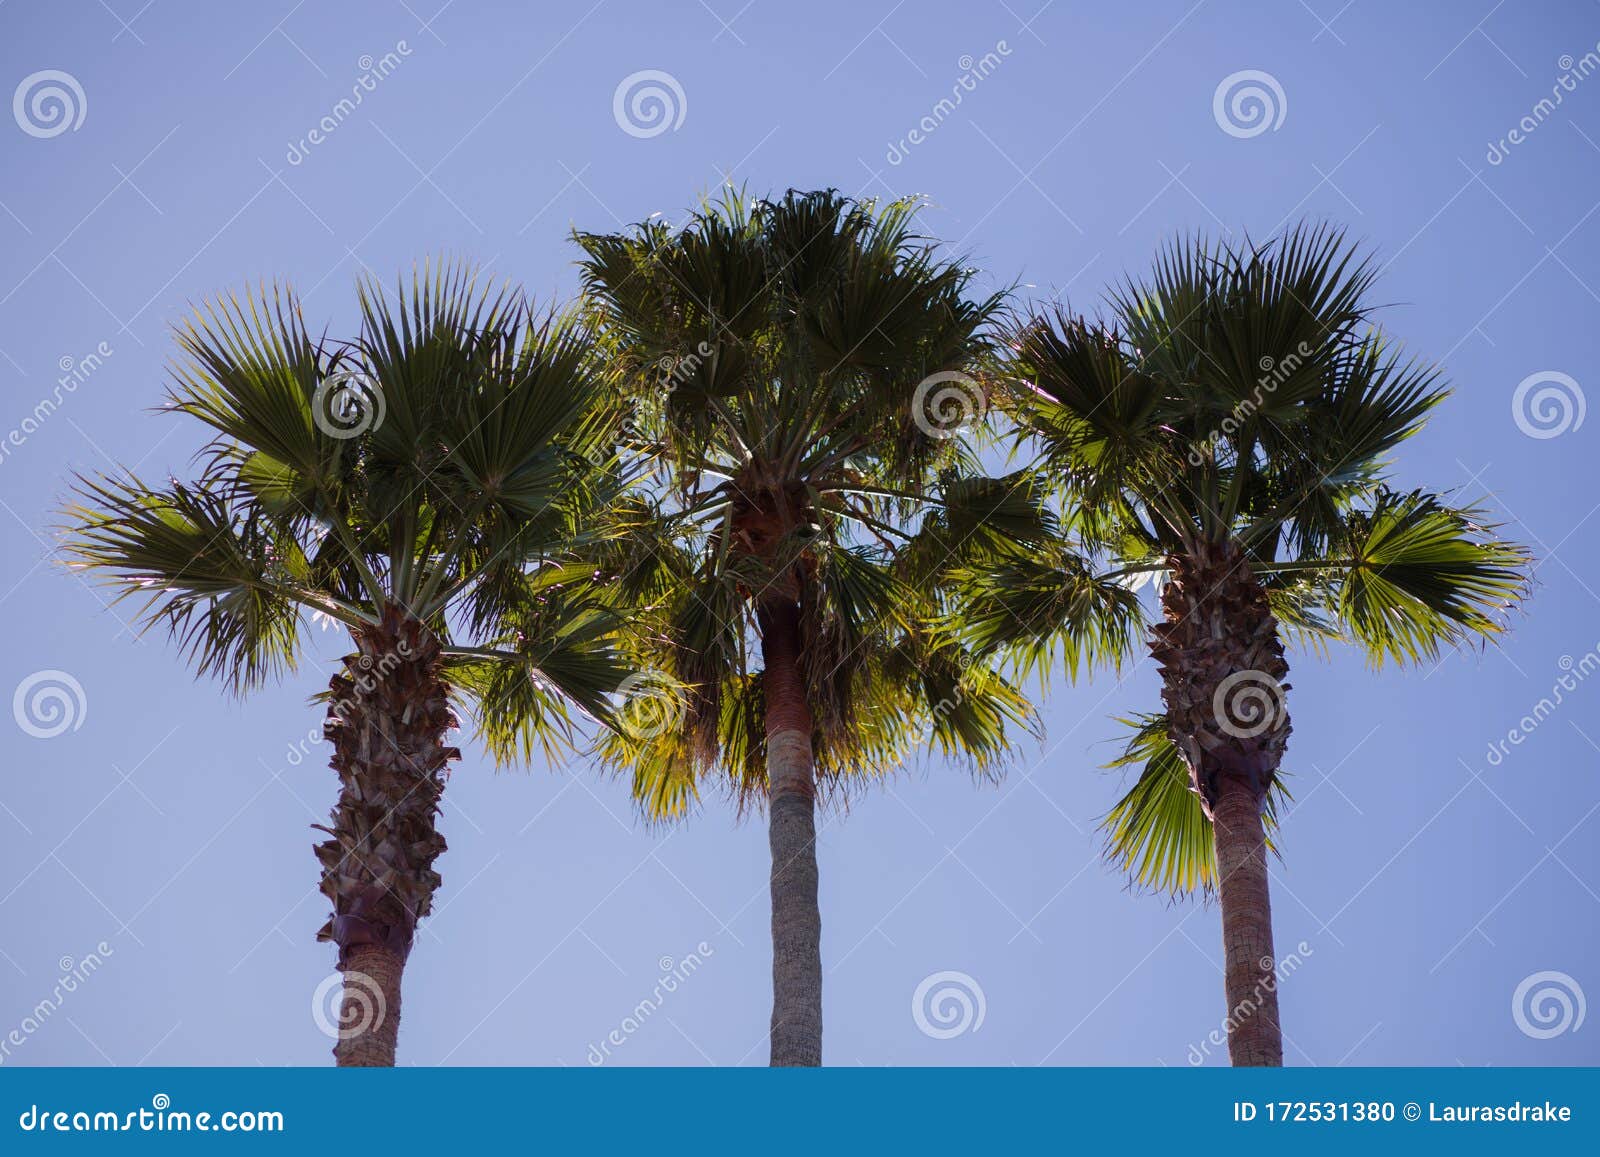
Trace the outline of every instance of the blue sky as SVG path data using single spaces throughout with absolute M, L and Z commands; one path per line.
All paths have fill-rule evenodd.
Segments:
M 0 731 L 0 1040 L 47 998 L 60 1007 L 0 1058 L 2 1064 L 327 1064 L 330 1045 L 311 1008 L 335 954 L 312 938 L 326 915 L 310 847 L 336 791 L 308 698 L 342 648 L 330 631 L 299 676 L 239 703 L 191 677 L 162 637 L 135 638 L 106 597 L 57 565 L 51 521 L 69 471 L 126 463 L 153 477 L 184 469 L 199 433 L 153 413 L 185 303 L 266 278 L 296 285 L 313 322 L 348 328 L 360 271 L 391 278 L 428 254 L 468 255 L 558 301 L 576 287 L 569 234 L 676 212 L 729 178 L 758 192 L 832 185 L 865 196 L 927 194 L 927 225 L 1001 283 L 1087 308 L 1178 230 L 1265 236 L 1301 215 L 1343 222 L 1379 256 L 1385 328 L 1445 368 L 1456 392 L 1397 464 L 1397 478 L 1482 502 L 1539 556 L 1537 591 L 1503 645 L 1414 670 L 1370 672 L 1355 654 L 1292 656 L 1291 809 L 1273 882 L 1279 953 L 1305 949 L 1281 996 L 1289 1064 L 1540 1064 L 1600 1063 L 1600 1028 L 1529 1036 L 1512 1010 L 1518 987 L 1600 995 L 1600 680 L 1575 678 L 1600 643 L 1593 461 L 1600 419 L 1577 420 L 1600 361 L 1600 75 L 1577 76 L 1600 49 L 1600 6 L 1576 3 L 1041 3 L 593 3 L 540 7 L 459 0 L 230 7 L 167 0 L 0 6 L 4 92 L 49 69 L 70 74 L 73 129 L 24 101 L 0 127 L 1 611 L 0 692 L 64 671 L 72 722 L 61 734 L 25 711 Z M 1148 662 L 1124 678 L 1054 688 L 1043 706 L 1048 734 L 998 787 L 933 764 L 828 821 L 821 842 L 827 1061 L 836 1064 L 1214 1064 L 1223 1003 L 1216 908 L 1135 895 L 1099 862 L 1095 821 L 1117 796 L 1110 717 L 1159 702 Z M 712 800 L 691 825 L 660 833 L 634 822 L 625 787 L 576 760 L 497 774 L 469 744 L 446 793 L 444 885 L 406 971 L 402 1064 L 580 1064 L 690 952 L 702 962 L 606 1063 L 764 1064 L 768 977 L 765 831 Z M 984 1021 L 946 1039 L 924 1033 L 911 1009 L 919 984 L 945 971 L 983 994 Z M 613 100 L 626 77 L 666 72 L 672 125 L 618 122 Z M 1503 757 L 1489 752 L 1568 673 L 1575 687 Z M 1271 123 L 1232 119 L 1227 97 L 1242 83 L 1267 94 Z M 101 966 L 56 1003 L 57 980 L 93 952 Z

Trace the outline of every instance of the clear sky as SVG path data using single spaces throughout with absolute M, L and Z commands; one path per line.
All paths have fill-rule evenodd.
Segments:
M 471 255 L 555 301 L 576 290 L 569 229 L 600 230 L 685 207 L 730 176 L 759 192 L 832 185 L 867 197 L 927 193 L 927 225 L 1000 282 L 1087 308 L 1176 230 L 1262 236 L 1303 215 L 1344 222 L 1380 256 L 1384 324 L 1415 351 L 1442 361 L 1457 392 L 1402 455 L 1397 477 L 1483 502 L 1540 557 L 1535 595 L 1504 645 L 1413 671 L 1369 672 L 1358 655 L 1292 656 L 1291 809 L 1273 882 L 1279 951 L 1304 950 L 1282 993 L 1287 1058 L 1292 1064 L 1568 1064 L 1600 1062 L 1600 1021 L 1543 1038 L 1521 1030 L 1512 999 L 1526 978 L 1600 999 L 1600 678 L 1577 679 L 1600 641 L 1595 462 L 1600 416 L 1579 425 L 1577 403 L 1600 386 L 1600 75 L 1575 76 L 1596 64 L 1600 9 L 1589 3 L 1150 3 L 684 3 L 373 0 L 337 4 L 10 0 L 0 8 L 0 97 L 47 69 L 83 118 L 69 129 L 27 100 L 0 124 L 0 526 L 1 694 L 44 672 L 66 672 L 72 722 L 59 736 L 38 716 L 0 728 L 0 1040 L 94 952 L 101 965 L 1 1059 L 4 1064 L 329 1064 L 329 1043 L 311 1009 L 335 951 L 312 940 L 326 913 L 310 848 L 336 792 L 311 695 L 342 648 L 331 631 L 300 675 L 240 703 L 190 676 L 163 637 L 134 638 L 120 609 L 55 563 L 50 521 L 70 467 L 184 471 L 199 431 L 153 413 L 185 303 L 265 278 L 295 284 L 313 324 L 348 330 L 361 269 L 391 278 L 428 253 Z M 1109 717 L 1159 704 L 1148 661 L 1124 679 L 1055 687 L 1043 710 L 1049 735 L 996 787 L 935 764 L 862 799 L 821 834 L 827 1061 L 837 1064 L 1215 1064 L 1223 1006 L 1217 910 L 1134 894 L 1098 861 L 1094 824 L 1118 794 Z M 634 822 L 625 787 L 577 761 L 498 774 L 468 742 L 446 794 L 444 885 L 406 971 L 402 1064 L 579 1064 L 615 1028 L 610 1064 L 763 1064 L 769 996 L 766 831 L 713 800 L 690 825 L 659 833 Z M 920 983 L 944 971 L 983 993 L 983 1022 L 949 1038 L 925 1034 L 911 1010 Z M 670 125 L 632 119 L 624 79 L 647 69 L 669 73 Z M 690 952 L 702 963 L 635 1032 L 620 1026 Z M 1572 664 L 1574 690 L 1503 753 L 1490 754 Z M 1228 100 L 1241 83 L 1267 94 L 1270 126 Z

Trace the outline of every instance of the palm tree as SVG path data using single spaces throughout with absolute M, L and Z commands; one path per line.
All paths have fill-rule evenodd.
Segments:
M 984 406 L 983 367 L 1000 298 L 967 299 L 974 271 L 943 259 L 914 229 L 917 203 L 859 204 L 832 192 L 791 193 L 745 206 L 734 193 L 697 211 L 680 230 L 654 219 L 620 235 L 579 234 L 586 285 L 600 313 L 613 364 L 633 403 L 633 442 L 664 478 L 633 549 L 640 567 L 618 566 L 639 601 L 629 645 L 655 675 L 606 742 L 609 761 L 632 772 L 636 797 L 653 818 L 682 816 L 707 777 L 729 785 L 741 803 L 764 802 L 769 826 L 773 958 L 772 1065 L 819 1065 L 822 1057 L 822 977 L 815 822 L 819 795 L 889 773 L 920 740 L 992 772 L 1009 748 L 1008 729 L 1031 724 L 1028 701 L 960 643 L 951 621 L 944 577 L 1018 542 L 1042 549 L 1055 531 L 1026 478 L 982 478 L 959 435 Z
M 588 412 L 604 389 L 583 324 L 540 313 L 511 288 L 479 289 L 470 269 L 442 265 L 397 288 L 395 305 L 373 281 L 360 286 L 360 332 L 348 343 L 312 338 L 292 291 L 267 289 L 205 308 L 176 334 L 181 351 L 166 409 L 197 419 L 212 432 L 194 479 L 153 486 L 130 474 L 78 478 L 79 503 L 69 508 L 69 557 L 139 600 L 142 625 L 165 625 L 194 667 L 242 694 L 298 666 L 306 616 L 324 616 L 348 629 L 354 648 L 328 686 L 325 730 L 342 790 L 316 855 L 332 915 L 317 937 L 337 944 L 344 986 L 335 1056 L 339 1065 L 393 1065 L 398 1030 L 402 968 L 441 879 L 432 865 L 446 845 L 435 823 L 451 760 L 452 699 L 478 707 L 478 726 L 492 756 L 504 763 L 570 737 L 576 707 L 601 715 L 624 672 L 606 637 L 613 619 L 583 582 L 578 557 L 598 532 L 600 509 L 616 486 Z
M 1084 537 L 1117 560 L 1111 578 L 1159 577 L 1164 620 L 1150 629 L 1150 651 L 1162 674 L 1164 713 L 1139 718 L 1123 762 L 1144 764 L 1143 775 L 1107 818 L 1110 854 L 1142 883 L 1176 891 L 1215 887 L 1222 915 L 1230 1055 L 1235 1065 L 1279 1065 L 1282 1057 L 1266 857 L 1280 764 L 1290 732 L 1284 641 L 1352 641 L 1375 663 L 1430 660 L 1444 647 L 1493 636 L 1527 583 L 1529 557 L 1521 547 L 1499 540 L 1478 511 L 1451 506 L 1446 496 L 1391 487 L 1387 457 L 1446 395 L 1437 368 L 1402 355 L 1373 324 L 1368 294 L 1376 272 L 1334 229 L 1301 227 L 1265 246 L 1178 240 L 1161 253 L 1152 276 L 1111 293 L 1108 321 L 1092 322 L 1057 311 L 1033 320 L 1016 335 L 1015 417 L 1040 448 L 1043 467 L 1082 503 Z M 990 633 L 1025 648 L 1038 627 L 1018 618 Z

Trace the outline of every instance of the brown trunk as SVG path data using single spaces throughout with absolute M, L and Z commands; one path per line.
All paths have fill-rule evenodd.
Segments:
M 1267 597 L 1240 550 L 1232 543 L 1201 543 L 1193 553 L 1170 557 L 1171 580 L 1162 595 L 1166 620 L 1154 630 L 1151 652 L 1160 665 L 1170 734 L 1191 770 L 1192 784 L 1213 827 L 1223 932 L 1230 1057 L 1235 1065 L 1282 1065 L 1282 1053 L 1262 812 L 1291 730 L 1285 699 L 1287 666 Z
M 1281 1066 L 1282 1052 L 1265 840 L 1259 804 L 1244 781 L 1227 778 L 1213 813 L 1213 819 L 1225 961 L 1225 986 L 1229 1011 L 1227 1022 L 1230 1059 L 1234 1066 Z
M 317 826 L 331 837 L 314 848 L 322 870 L 321 890 L 332 902 L 334 913 L 317 938 L 337 943 L 344 986 L 335 1056 L 339 1065 L 393 1065 L 399 1023 L 401 975 L 419 919 L 427 914 L 440 879 L 431 865 L 446 846 L 435 825 L 449 761 L 460 755 L 443 741 L 455 723 L 441 672 L 439 644 L 424 625 L 390 605 L 379 622 L 356 633 L 357 652 L 345 659 L 345 671 L 332 679 L 324 735 L 335 744 L 330 764 L 339 776 L 342 790 L 329 827 Z
M 400 954 L 378 945 L 364 945 L 350 949 L 342 966 L 344 985 L 339 1017 L 339 1030 L 334 1053 L 338 1067 L 390 1067 L 394 1066 L 400 1014 L 401 984 L 404 960 Z
M 799 605 L 793 601 L 777 600 L 763 603 L 758 611 L 763 648 L 766 725 L 773 960 L 773 1006 L 770 1036 L 771 1066 L 817 1066 L 821 1064 L 822 1014 L 822 981 L 815 817 L 816 786 L 811 743 L 812 721 L 803 677 Z

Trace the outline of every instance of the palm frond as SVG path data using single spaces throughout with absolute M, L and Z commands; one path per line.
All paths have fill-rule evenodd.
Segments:
M 154 490 L 132 475 L 115 478 L 79 476 L 75 491 L 80 500 L 64 512 L 72 522 L 65 548 L 70 565 L 102 573 L 117 590 L 117 599 L 143 599 L 137 613 L 141 625 L 164 625 L 201 674 L 218 676 L 241 693 L 296 665 L 301 611 L 316 609 L 355 626 L 360 622 L 358 609 L 309 585 L 310 565 L 295 538 L 267 520 L 244 517 L 230 508 L 216 487 L 173 482 Z
M 1126 875 L 1135 886 L 1174 896 L 1213 893 L 1217 880 L 1213 829 L 1191 784 L 1190 771 L 1169 735 L 1165 714 L 1146 714 L 1116 721 L 1131 732 L 1123 752 L 1106 766 L 1110 768 L 1139 768 L 1138 778 L 1099 823 L 1105 838 L 1104 856 L 1108 864 Z M 1263 820 L 1269 850 L 1276 852 L 1274 837 L 1280 803 L 1289 797 L 1279 772 L 1268 795 Z
M 1532 556 L 1521 546 L 1498 539 L 1478 510 L 1449 508 L 1436 496 L 1416 491 L 1408 494 L 1383 493 L 1372 508 L 1351 514 L 1342 546 L 1349 551 L 1350 565 L 1342 569 L 1337 604 L 1341 618 L 1372 661 L 1413 662 L 1436 658 L 1441 648 L 1496 635 L 1503 629 L 1503 616 L 1527 592 Z
M 326 420 L 319 425 L 317 409 L 331 406 L 343 355 L 309 334 L 297 299 L 289 289 L 276 286 L 220 298 L 197 309 L 191 320 L 176 327 L 175 338 L 183 356 L 174 363 L 166 410 L 197 418 L 217 435 L 208 452 L 214 466 L 229 462 L 238 468 L 237 482 L 276 509 L 324 514 L 337 502 L 348 471 L 348 448 Z
M 627 403 L 630 447 L 649 458 L 649 478 L 626 532 L 595 557 L 607 573 L 623 575 L 615 597 L 633 606 L 625 643 L 635 664 L 678 689 L 682 718 L 662 734 L 603 736 L 602 760 L 631 774 L 640 806 L 650 817 L 677 817 L 692 807 L 706 781 L 725 785 L 744 806 L 766 789 L 758 608 L 776 592 L 800 605 L 803 675 L 814 726 L 813 749 L 820 790 L 845 798 L 852 784 L 890 775 L 922 737 L 988 767 L 1030 714 L 1024 698 L 995 674 L 979 672 L 956 706 L 935 720 L 928 712 L 963 688 L 955 638 L 940 638 L 949 568 L 1018 544 L 1039 545 L 1055 526 L 1027 479 L 978 479 L 968 437 L 918 421 L 919 389 L 931 375 L 945 374 L 969 389 L 972 417 L 983 410 L 992 375 L 993 328 L 1003 296 L 972 294 L 973 272 L 917 231 L 918 201 L 864 202 L 823 189 L 755 200 L 736 190 L 698 208 L 680 228 L 652 220 L 615 235 L 578 234 L 584 285 L 613 385 Z
M 1094 574 L 1088 562 L 1069 550 L 1058 546 L 1053 553 L 1007 554 L 979 567 L 957 569 L 952 576 L 957 593 L 954 613 L 966 642 L 980 654 L 1002 656 L 1022 674 L 1047 678 L 1059 661 L 1072 680 L 1091 668 L 1103 665 L 1119 668 L 1141 642 L 1144 623 L 1136 592 L 1121 582 Z
M 511 759 L 572 738 L 579 711 L 606 722 L 612 694 L 628 670 L 616 647 L 620 577 L 595 564 L 625 511 L 625 477 L 606 410 L 615 405 L 589 320 L 570 312 L 537 312 L 518 289 L 481 280 L 465 263 L 427 262 L 390 293 L 369 278 L 359 284 L 360 330 L 350 341 L 312 337 L 292 290 L 263 288 L 204 307 L 176 333 L 180 352 L 167 409 L 196 419 L 211 431 L 198 477 L 153 488 L 135 477 L 81 479 L 66 527 L 70 562 L 106 575 L 124 597 L 145 596 L 140 622 L 167 626 L 198 670 L 243 691 L 295 665 L 302 610 L 322 611 L 355 630 L 397 612 L 423 623 L 447 649 L 459 697 L 488 696 L 479 706 L 484 738 L 497 758 Z

